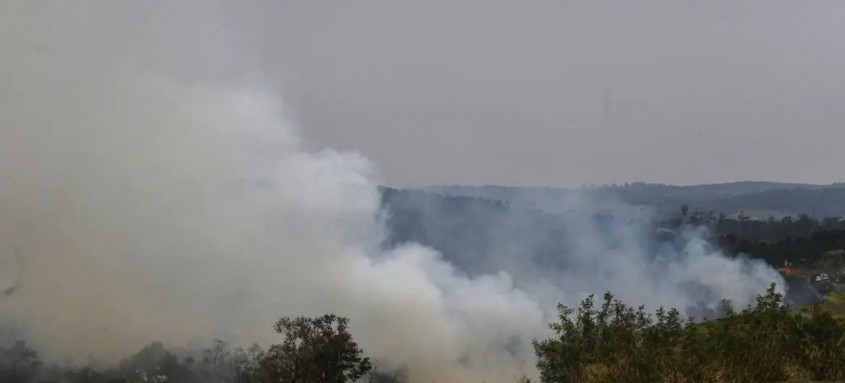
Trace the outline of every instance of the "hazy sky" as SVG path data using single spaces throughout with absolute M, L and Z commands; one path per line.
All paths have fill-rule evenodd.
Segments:
M 845 2 L 839 1 L 617 1 L 304 1 L 224 2 L 224 22 L 195 20 L 188 24 L 177 2 L 157 2 L 158 6 L 124 8 L 108 1 L 80 10 L 74 4 L 44 19 L 54 35 L 64 25 L 84 31 L 54 44 L 68 55 L 85 55 L 86 50 L 68 47 L 87 43 L 98 53 L 105 44 L 113 54 L 108 60 L 122 60 L 141 66 L 172 61 L 197 62 L 195 76 L 259 72 L 269 85 L 282 93 L 312 146 L 357 150 L 374 160 L 387 182 L 394 185 L 467 184 L 575 185 L 639 180 L 683 184 L 749 179 L 825 183 L 845 180 Z M 28 37 L 16 37 L 16 43 L 38 45 Z
M 264 17 L 273 18 L 273 33 L 263 44 L 273 63 L 284 70 L 285 92 L 309 139 L 320 144 L 359 150 L 374 160 L 389 183 L 401 185 L 468 183 L 567 185 L 641 180 L 674 183 L 696 183 L 751 179 L 828 183 L 845 179 L 845 1 L 756 2 L 716 1 L 627 2 L 429 1 L 381 1 L 293 2 L 270 10 Z

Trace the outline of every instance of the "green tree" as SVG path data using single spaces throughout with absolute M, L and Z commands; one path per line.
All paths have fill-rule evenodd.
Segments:
M 348 318 L 331 315 L 325 315 L 316 318 L 300 317 L 295 318 L 283 317 L 274 326 L 275 331 L 285 337 L 283 343 L 271 346 L 260 363 L 262 381 L 286 383 L 344 383 L 357 381 L 367 374 L 372 368 L 369 358 L 364 357 L 363 353 L 348 331 Z
M 797 313 L 781 302 L 783 298 L 772 284 L 768 290 L 757 298 L 756 304 L 738 312 L 726 300 L 717 305 L 721 318 L 702 322 L 682 321 L 679 311 L 659 309 L 654 315 L 644 315 L 642 307 L 636 310 L 617 301 L 607 294 L 600 308 L 595 308 L 591 296 L 576 309 L 560 306 L 559 322 L 550 324 L 555 333 L 553 338 L 534 342 L 541 381 L 545 383 L 589 382 L 744 382 L 831 381 L 845 379 L 845 324 L 836 321 L 829 313 L 816 310 L 808 314 Z

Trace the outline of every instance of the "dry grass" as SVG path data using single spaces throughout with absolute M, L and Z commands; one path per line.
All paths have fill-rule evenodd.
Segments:
M 834 293 L 829 296 L 826 302 L 822 303 L 822 308 L 830 312 L 836 318 L 841 320 L 845 320 L 845 293 Z
M 814 307 L 818 307 L 823 311 L 829 312 L 833 317 L 841 321 L 845 321 L 845 293 L 841 292 L 834 292 L 829 295 L 825 301 L 812 306 L 809 306 L 801 308 L 802 313 L 808 314 L 812 311 Z

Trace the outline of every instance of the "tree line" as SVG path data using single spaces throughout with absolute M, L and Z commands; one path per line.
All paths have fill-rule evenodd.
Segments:
M 540 383 L 584 382 L 588 383 L 613 382 L 697 382 L 777 382 L 845 379 L 845 325 L 823 310 L 797 311 L 781 303 L 783 298 L 772 285 L 766 293 L 757 297 L 756 305 L 737 310 L 727 301 L 722 302 L 711 319 L 684 318 L 678 309 L 659 309 L 653 313 L 624 304 L 607 292 L 598 304 L 592 295 L 574 308 L 560 305 L 557 321 L 549 325 L 553 334 L 550 338 L 534 341 Z M 94 367 L 46 366 L 26 341 L 18 340 L 0 348 L 0 381 L 11 383 L 55 382 L 68 383 L 285 383 L 408 382 L 408 370 L 380 371 L 350 335 L 348 319 L 333 315 L 317 317 L 281 318 L 273 327 L 282 337 L 282 342 L 263 349 L 256 345 L 246 348 L 234 348 L 220 339 L 195 356 L 176 357 L 160 343 L 153 343 L 116 366 L 98 369 Z
M 782 297 L 772 285 L 766 294 L 759 296 L 755 306 L 736 311 L 729 302 L 723 301 L 719 308 L 719 318 L 701 322 L 682 317 L 679 311 L 659 309 L 652 315 L 645 313 L 643 307 L 635 308 L 625 305 L 607 293 L 598 308 L 591 296 L 575 308 L 560 306 L 558 322 L 551 325 L 555 337 L 533 343 L 539 359 L 538 366 L 541 382 L 665 382 L 690 383 L 727 382 L 787 382 L 828 381 L 845 379 L 845 324 L 833 318 L 830 313 L 817 308 L 809 312 L 798 312 L 782 304 Z
M 764 260 L 775 268 L 789 265 L 797 267 L 816 267 L 828 253 L 845 249 L 845 218 L 839 217 L 813 218 L 806 214 L 777 218 L 770 216 L 764 218 L 754 217 L 741 211 L 736 217 L 729 217 L 722 213 L 691 208 L 687 205 L 682 205 L 678 214 L 659 223 L 660 226 L 676 229 L 686 226 L 703 226 L 709 228 L 713 244 L 729 255 L 743 254 Z
M 78 367 L 65 365 L 45 366 L 34 349 L 23 340 L 17 340 L 0 348 L 0 383 L 33 383 L 37 382 L 80 383 L 259 383 L 271 382 L 336 383 L 366 381 L 377 383 L 401 382 L 401 375 L 380 372 L 353 339 L 348 330 L 349 319 L 333 315 L 324 315 L 319 317 L 283 317 L 274 324 L 274 330 L 282 336 L 282 342 L 263 349 L 256 344 L 247 348 L 233 347 L 223 340 L 214 340 L 213 345 L 194 355 L 178 356 L 159 342 L 152 343 L 115 366 L 100 368 L 90 365 Z

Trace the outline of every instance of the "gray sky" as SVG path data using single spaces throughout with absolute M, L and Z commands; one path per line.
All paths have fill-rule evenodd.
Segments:
M 403 185 L 462 183 L 568 185 L 641 180 L 681 184 L 757 179 L 824 183 L 845 180 L 845 1 L 762 2 L 710 1 L 635 2 L 495 1 L 350 1 L 326 2 L 300 1 L 271 10 L 274 31 L 263 48 L 284 71 L 285 92 L 309 140 L 324 145 L 359 150 L 374 160 L 389 183 Z
M 357 150 L 374 160 L 388 184 L 403 186 L 439 184 L 501 184 L 574 186 L 584 183 L 643 181 L 687 184 L 749 179 L 823 183 L 845 180 L 845 1 L 792 1 L 617 1 L 335 1 L 225 2 L 219 18 L 198 15 L 169 1 L 143 7 L 103 2 L 90 6 L 64 5 L 65 11 L 39 16 L 53 37 L 52 49 L 96 63 L 94 51 L 112 62 L 180 70 L 179 77 L 218 77 L 257 71 L 269 86 L 283 93 L 311 146 Z M 27 35 L 7 33 L 22 51 L 10 50 L 25 68 L 31 48 L 42 49 L 30 20 L 7 14 L 12 19 L 26 20 Z M 30 2 L 17 2 L 21 10 Z

